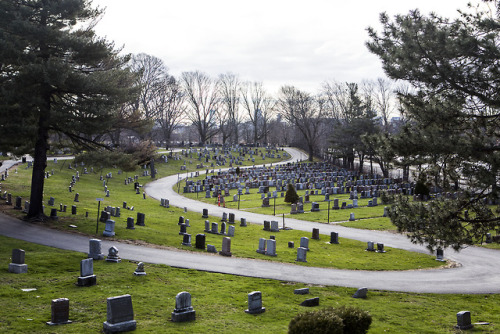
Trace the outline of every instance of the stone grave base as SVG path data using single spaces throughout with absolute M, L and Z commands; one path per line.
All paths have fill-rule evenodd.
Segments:
M 113 333 L 130 331 L 134 331 L 136 328 L 136 320 L 128 320 L 130 321 L 119 322 L 121 323 L 112 324 L 108 322 L 107 321 L 103 323 L 103 331 L 106 333 Z
M 79 277 L 78 278 L 77 285 L 80 286 L 91 286 L 96 285 L 96 275 L 89 275 L 91 276 Z
M 257 314 L 264 313 L 265 311 L 265 307 L 260 307 L 262 308 L 253 309 L 249 310 L 251 309 L 246 309 L 245 312 L 249 314 Z
M 174 322 L 181 322 L 194 321 L 196 318 L 196 311 L 192 309 L 187 311 L 181 312 L 175 312 L 175 311 L 171 313 L 171 320 Z
M 58 325 L 69 324 L 73 322 L 70 320 L 66 320 L 68 321 L 59 322 L 55 323 L 51 321 L 47 321 L 46 324 L 52 326 Z
M 9 272 L 12 273 L 19 274 L 23 273 L 27 273 L 28 269 L 28 268 L 27 264 L 20 264 L 10 263 L 8 269 Z
M 229 252 L 219 251 L 219 254 L 223 256 L 231 257 L 232 256 L 232 252 Z

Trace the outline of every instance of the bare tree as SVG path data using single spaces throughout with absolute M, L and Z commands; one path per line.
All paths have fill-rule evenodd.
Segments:
M 246 82 L 242 87 L 241 92 L 243 108 L 247 111 L 251 123 L 253 127 L 253 139 L 254 143 L 258 143 L 262 138 L 266 144 L 267 142 L 267 137 L 269 130 L 269 123 L 273 117 L 276 101 L 274 100 L 268 95 L 261 82 Z
M 193 72 L 184 72 L 181 77 L 183 88 L 185 93 L 188 106 L 187 111 L 187 116 L 196 128 L 199 135 L 201 145 L 203 145 L 218 133 L 218 127 L 217 120 L 221 100 L 219 92 L 218 83 L 207 75 L 198 71 Z
M 186 109 L 185 96 L 180 83 L 172 76 L 168 76 L 163 79 L 155 101 L 156 113 L 156 120 L 161 130 L 161 138 L 166 142 L 166 149 L 169 148 L 171 139 L 173 132 L 177 129 L 184 117 Z
M 322 98 L 313 96 L 306 92 L 301 91 L 292 86 L 283 86 L 280 91 L 280 97 L 278 101 L 279 110 L 281 111 L 284 118 L 298 129 L 305 139 L 308 150 L 309 157 L 309 161 L 313 161 L 319 139 L 322 134 L 322 124 L 324 120 L 325 110 L 325 102 Z
M 234 144 L 239 142 L 239 134 L 238 129 L 241 122 L 241 117 L 239 112 L 240 100 L 240 83 L 238 78 L 235 74 L 229 73 L 219 75 L 219 85 L 222 102 L 221 110 L 221 114 L 219 118 L 219 125 L 222 136 L 223 144 L 225 144 L 228 139 Z
M 157 101 L 156 97 L 160 92 L 164 80 L 168 75 L 168 70 L 163 61 L 156 57 L 142 53 L 132 57 L 131 62 L 131 68 L 135 71 L 139 73 L 139 84 L 141 87 L 141 91 L 138 99 L 136 102 L 135 108 L 141 111 L 146 119 L 150 120 L 154 119 L 158 110 L 155 104 Z

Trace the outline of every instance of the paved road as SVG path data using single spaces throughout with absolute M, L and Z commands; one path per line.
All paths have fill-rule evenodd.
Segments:
M 458 253 L 448 251 L 444 256 L 460 264 L 459 268 L 405 271 L 357 271 L 304 267 L 299 265 L 275 263 L 268 261 L 224 257 L 211 254 L 190 253 L 185 251 L 156 249 L 116 242 L 103 241 L 103 250 L 117 244 L 122 258 L 131 260 L 166 264 L 171 266 L 246 276 L 316 284 L 355 287 L 365 287 L 373 289 L 412 292 L 443 293 L 500 293 L 500 257 L 498 251 L 474 247 L 468 248 Z M 19 239 L 50 246 L 82 252 L 88 252 L 88 237 L 48 229 L 11 218 L 0 214 L 0 234 Z M 382 242 L 387 246 L 420 252 L 426 252 L 425 248 L 411 244 L 406 237 L 390 233 L 352 229 L 332 224 L 328 225 L 286 218 L 286 226 L 309 232 L 315 227 L 320 228 L 321 233 L 328 234 L 332 231 L 339 232 L 340 236 L 357 240 Z M 273 216 L 250 213 L 227 209 L 191 200 L 177 194 L 172 188 L 177 180 L 177 174 L 148 184 L 145 189 L 149 196 L 156 198 L 168 198 L 171 204 L 201 213 L 203 208 L 208 208 L 211 215 L 222 215 L 222 212 L 235 212 L 237 220 L 242 215 L 250 222 L 260 224 L 265 220 L 272 220 Z M 292 154 L 292 160 L 296 160 L 300 155 L 297 150 L 289 149 Z

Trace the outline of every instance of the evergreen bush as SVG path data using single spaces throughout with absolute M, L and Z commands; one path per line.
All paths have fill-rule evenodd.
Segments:
M 287 203 L 296 203 L 299 199 L 299 197 L 294 186 L 290 183 L 289 182 L 288 187 L 285 196 L 285 197 L 284 201 Z

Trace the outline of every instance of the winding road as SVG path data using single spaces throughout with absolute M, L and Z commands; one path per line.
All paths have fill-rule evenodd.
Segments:
M 130 260 L 165 264 L 170 266 L 245 276 L 324 285 L 329 285 L 408 292 L 431 293 L 500 293 L 500 252 L 478 247 L 470 247 L 458 252 L 446 250 L 445 257 L 459 264 L 457 268 L 402 271 L 357 271 L 310 267 L 259 260 L 220 256 L 206 253 L 194 253 L 178 250 L 166 250 L 133 245 L 120 242 L 103 240 L 103 250 L 118 244 L 121 258 Z M 53 247 L 82 252 L 88 252 L 88 237 L 45 228 L 0 214 L 0 234 L 6 236 Z M 338 232 L 340 237 L 359 240 L 365 242 L 369 241 L 382 242 L 386 246 L 424 253 L 429 253 L 424 247 L 412 244 L 404 235 L 387 232 L 352 229 L 333 224 L 324 224 L 287 218 L 285 226 L 306 231 L 309 235 L 313 228 L 319 228 L 321 233 L 329 235 L 333 231 Z M 178 175 L 173 175 L 147 184 L 145 188 L 148 195 L 156 199 L 165 198 L 169 199 L 171 205 L 188 208 L 188 210 L 201 213 L 204 208 L 208 209 L 210 215 L 221 216 L 223 212 L 236 214 L 236 219 L 244 216 L 249 223 L 262 224 L 264 220 L 276 220 L 274 216 L 239 211 L 220 207 L 188 199 L 176 193 L 172 188 L 178 180 Z M 290 161 L 295 161 L 304 156 L 299 150 L 287 148 L 292 157 Z M 6 168 L 2 165 L 0 172 Z

